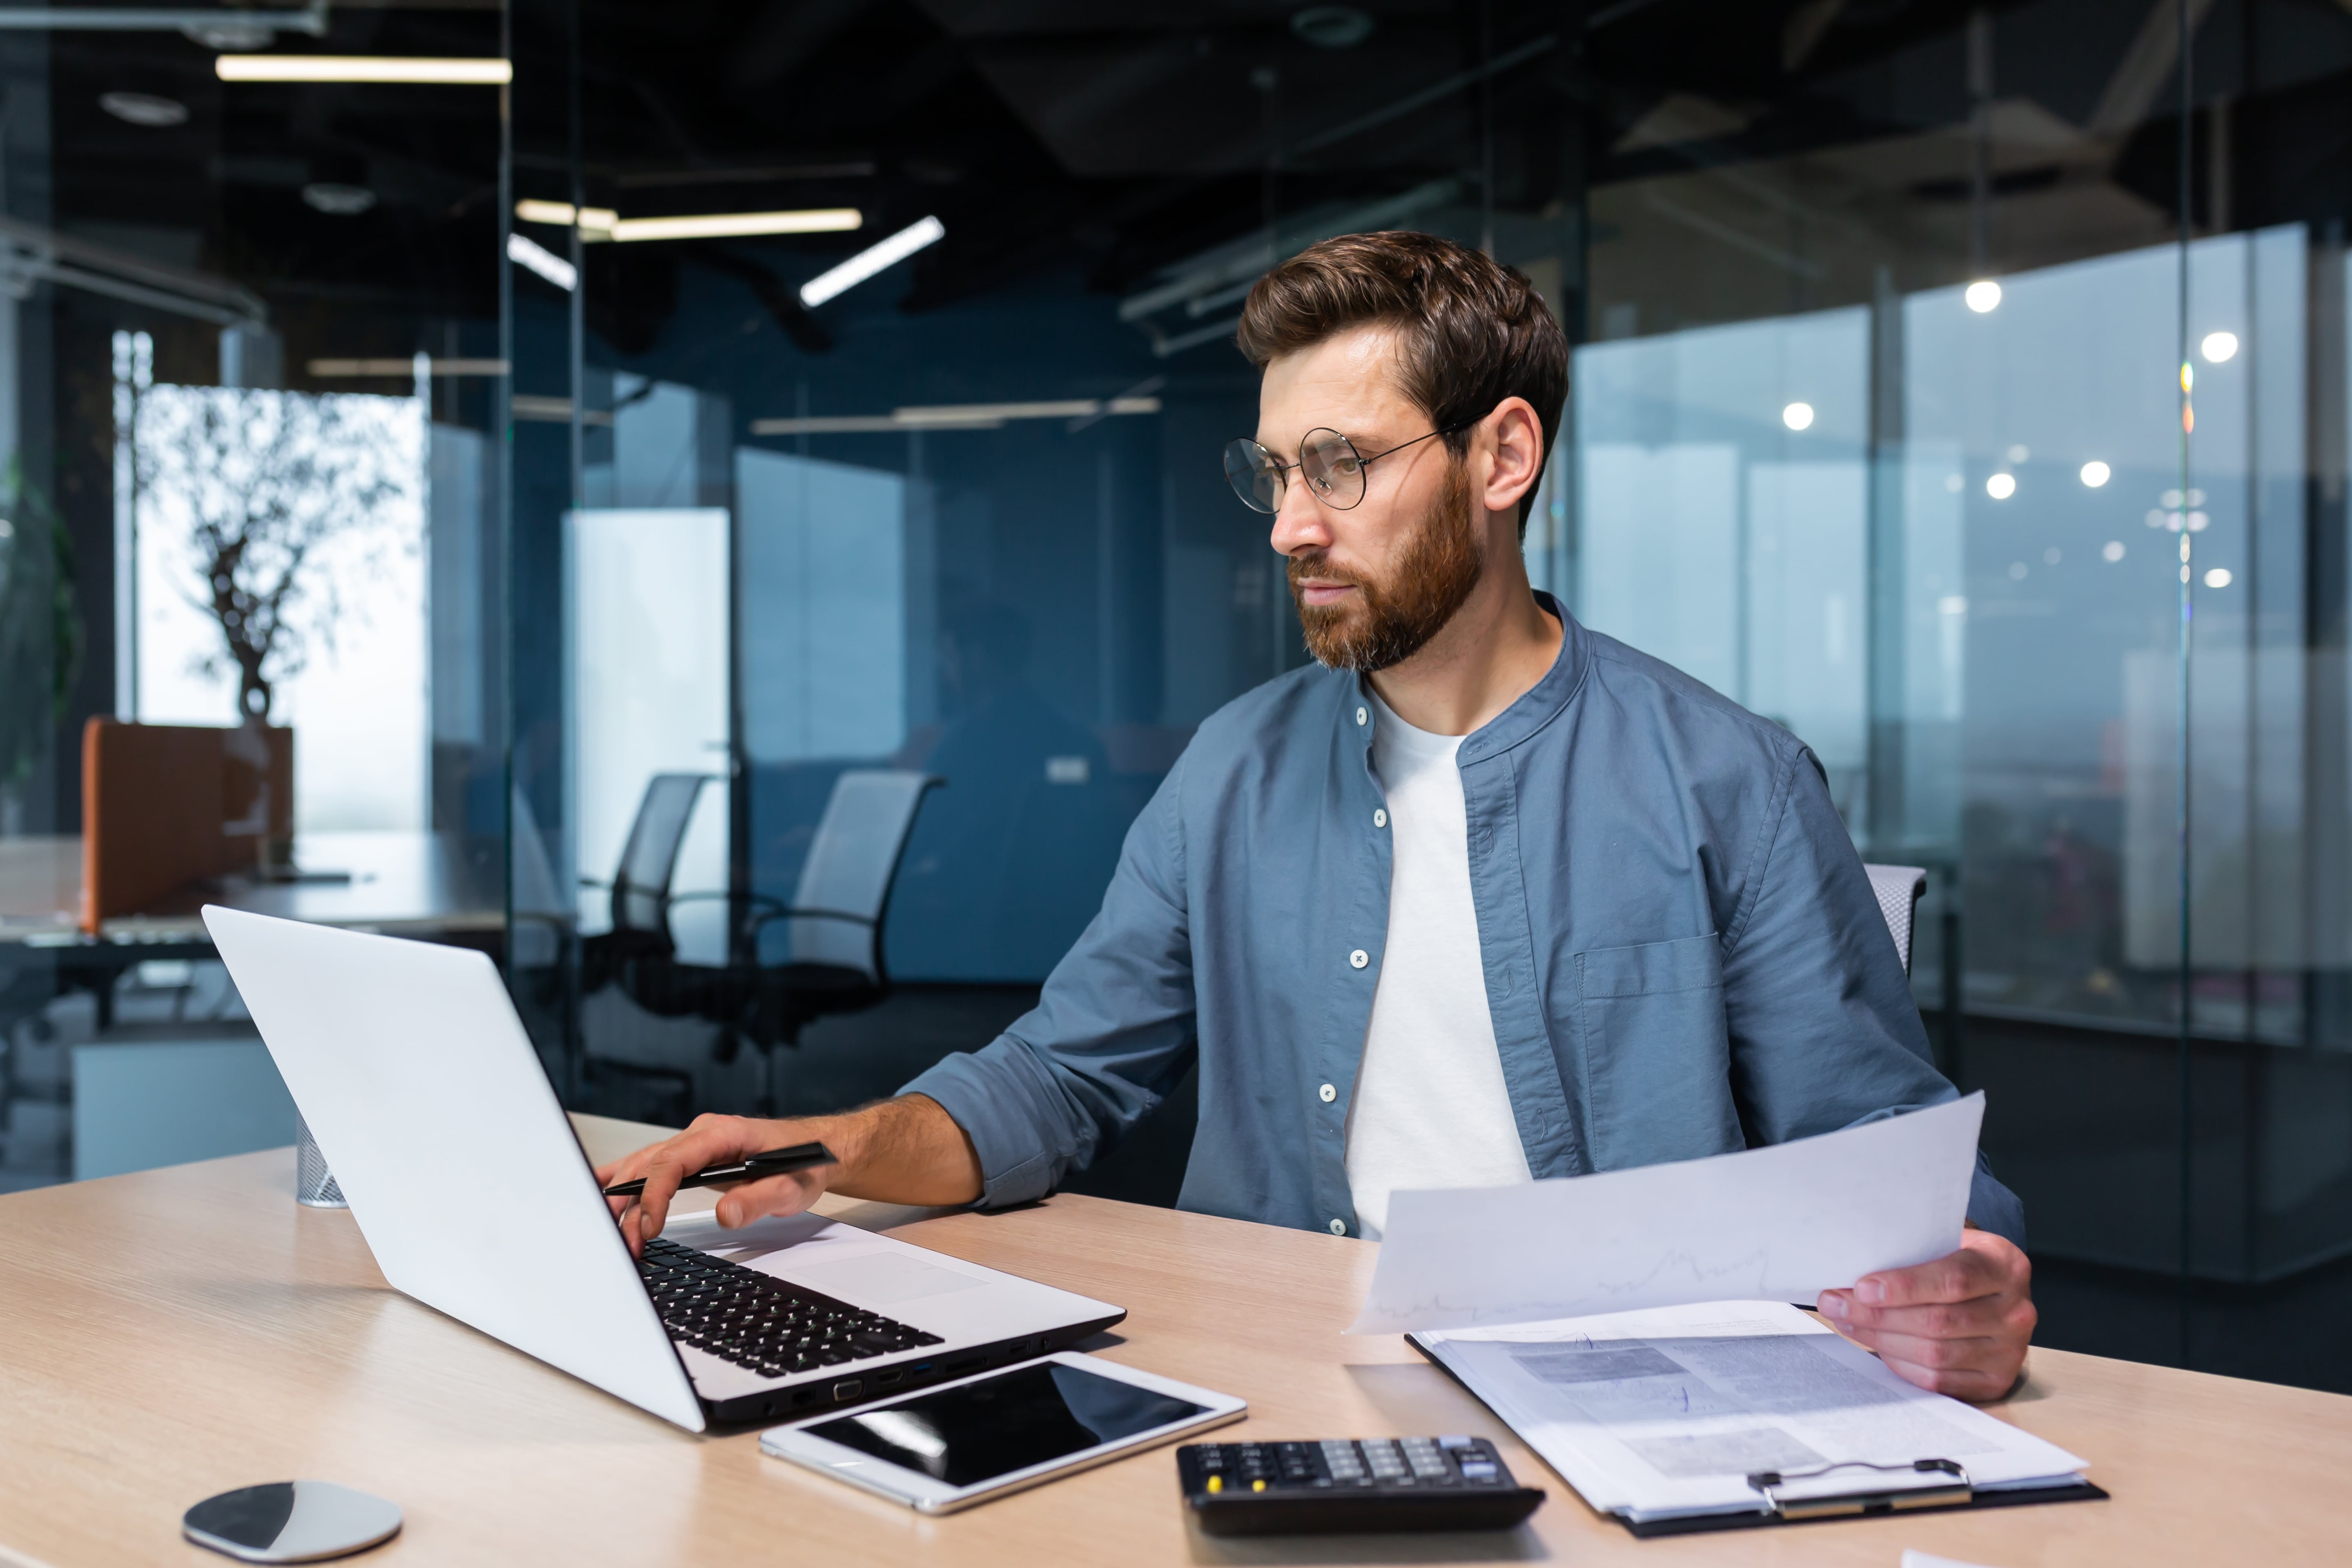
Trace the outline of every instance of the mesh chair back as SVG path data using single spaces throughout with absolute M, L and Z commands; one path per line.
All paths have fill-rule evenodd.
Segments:
M 667 903 L 680 847 L 700 791 L 711 775 L 689 773 L 656 773 L 648 783 L 634 820 L 612 888 L 612 921 L 614 931 L 657 935 L 667 941 Z
M 1906 975 L 1911 969 L 1916 907 L 1926 888 L 1926 869 L 1914 867 L 1864 864 L 1880 910 L 1900 954 Z
M 937 781 L 920 773 L 898 770 L 853 770 L 838 776 L 812 840 L 793 901 L 793 913 L 787 921 L 791 962 L 854 970 L 877 985 L 881 983 L 880 932 L 890 886 L 924 792 Z

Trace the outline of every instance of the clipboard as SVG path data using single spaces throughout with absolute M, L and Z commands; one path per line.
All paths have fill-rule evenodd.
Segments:
M 1922 1458 L 1907 1464 L 1882 1465 L 1851 1460 L 1803 1471 L 1751 1473 L 1747 1479 L 1767 1505 L 1754 1511 L 1738 1510 L 1637 1521 L 1615 1511 L 1605 1514 L 1640 1539 L 1879 1516 L 2109 1500 L 2111 1494 L 2092 1482 L 2081 1481 L 2050 1486 L 1976 1489 L 1960 1462 L 1947 1458 Z M 1790 1480 L 1807 1479 L 1842 1469 L 1864 1469 L 1905 1475 L 1933 1472 L 1953 1478 L 1948 1485 L 1864 1488 L 1849 1493 L 1782 1500 L 1779 1490 Z M 1485 1406 L 1478 1391 L 1409 1331 L 1404 1341 Z
M 1767 1500 L 1766 1510 L 1688 1516 L 1642 1521 L 1612 1514 L 1634 1537 L 1643 1538 L 1903 1513 L 1922 1513 L 2069 1501 L 2105 1500 L 2111 1495 L 2093 1483 L 2083 1481 L 2043 1487 L 1975 1489 L 1963 1465 L 1948 1458 L 1921 1458 L 1905 1466 L 1845 1461 L 1802 1471 L 1753 1473 L 1746 1479 Z M 1937 1473 L 1953 1478 L 1949 1484 L 1901 1488 L 1867 1488 L 1853 1492 L 1785 1499 L 1778 1494 L 1787 1481 L 1812 1479 L 1843 1469 L 1862 1469 L 1899 1474 Z

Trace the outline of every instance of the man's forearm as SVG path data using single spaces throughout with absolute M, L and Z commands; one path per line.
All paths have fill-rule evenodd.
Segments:
M 841 1162 L 827 1190 L 856 1198 L 918 1205 L 950 1205 L 971 1203 L 982 1194 L 983 1180 L 978 1156 L 963 1130 L 936 1100 L 916 1093 L 835 1116 L 812 1118 L 795 1124 L 831 1147 Z

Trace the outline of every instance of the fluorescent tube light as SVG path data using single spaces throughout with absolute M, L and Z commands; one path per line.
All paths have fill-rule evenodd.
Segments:
M 856 230 L 863 223 L 863 215 L 855 207 L 645 218 L 617 218 L 612 226 L 610 238 L 617 242 L 694 239 Z
M 811 279 L 799 289 L 799 298 L 804 307 L 813 309 L 944 237 L 945 227 L 936 216 L 927 216 Z
M 425 84 L 431 85 L 506 85 L 512 79 L 512 62 L 501 58 L 352 57 L 264 54 L 221 54 L 215 59 L 218 79 L 236 82 L 314 82 Z
M 554 255 L 527 237 L 517 233 L 509 233 L 508 244 L 508 254 L 511 259 L 560 289 L 569 292 L 575 289 L 577 281 L 576 270 L 571 262 Z
M 815 416 L 753 420 L 750 426 L 753 436 L 778 436 L 877 433 L 922 430 L 963 431 L 997 429 L 1012 420 L 1077 418 L 1157 414 L 1162 407 L 1157 396 L 1127 395 L 1106 400 L 1087 399 L 903 406 L 887 416 Z
M 515 204 L 515 216 L 519 220 L 569 228 L 575 224 L 575 210 L 571 204 L 524 198 Z M 585 234 L 608 234 L 619 220 L 616 213 L 610 209 L 582 207 L 577 210 L 577 223 Z

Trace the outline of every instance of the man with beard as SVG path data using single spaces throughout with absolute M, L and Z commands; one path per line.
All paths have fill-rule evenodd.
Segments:
M 1685 1159 L 1819 1133 L 1953 1098 L 1933 1066 L 1901 963 L 1813 757 L 1799 740 L 1661 663 L 1581 626 L 1527 579 L 1519 542 L 1568 388 L 1565 336 L 1524 278 L 1445 239 L 1387 233 L 1324 241 L 1261 279 L 1244 304 L 1238 342 L 1264 373 L 1257 432 L 1229 446 L 1225 469 L 1242 500 L 1270 514 L 1315 665 L 1276 679 L 1210 717 L 1132 829 L 1099 914 L 1047 982 L 1040 1005 L 978 1054 L 951 1056 L 878 1106 L 782 1124 L 715 1116 L 599 1173 L 648 1184 L 620 1220 L 633 1247 L 657 1231 L 682 1173 L 761 1149 L 822 1138 L 841 1163 L 735 1188 L 719 1205 L 724 1225 L 801 1209 L 824 1189 L 898 1203 L 1009 1205 L 1038 1197 L 1118 1141 L 1198 1061 L 1201 1114 L 1181 1205 L 1263 1222 L 1376 1237 L 1392 1190 L 1500 1184 Z M 1979 1163 L 1964 1247 L 1938 1262 L 1870 1276 L 1819 1303 L 1829 1319 L 1922 1386 L 1979 1399 L 2000 1396 L 2019 1377 L 2033 1322 L 2019 1204 Z

